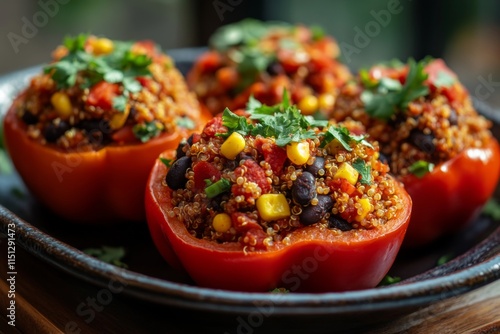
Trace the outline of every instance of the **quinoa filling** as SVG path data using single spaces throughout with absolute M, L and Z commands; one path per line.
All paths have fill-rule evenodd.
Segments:
M 307 226 L 313 226 L 319 229 L 330 229 L 334 235 L 352 230 L 373 229 L 380 228 L 390 220 L 397 217 L 402 208 L 402 201 L 395 191 L 395 180 L 388 175 L 389 167 L 379 160 L 377 143 L 369 143 L 363 133 L 363 128 L 359 123 L 351 121 L 337 124 L 315 120 L 301 114 L 295 105 L 289 105 L 287 98 L 281 104 L 270 107 L 251 99 L 246 111 L 239 110 L 235 114 L 226 109 L 221 117 L 217 117 L 208 123 L 201 135 L 193 136 L 179 146 L 176 159 L 171 165 L 166 176 L 166 183 L 172 191 L 172 209 L 168 215 L 181 219 L 190 233 L 197 238 L 222 242 L 239 242 L 248 251 L 265 249 L 278 243 L 287 244 L 289 233 Z
M 391 172 L 400 177 L 412 174 L 421 177 L 432 170 L 434 166 L 453 158 L 468 148 L 481 148 L 486 146 L 491 137 L 490 128 L 492 123 L 478 114 L 467 91 L 452 71 L 440 60 L 430 60 L 426 59 L 417 63 L 411 60 L 406 64 L 401 63 L 377 65 L 368 70 L 360 71 L 358 78 L 347 83 L 340 91 L 332 117 L 338 121 L 349 119 L 357 120 L 364 124 L 371 139 L 379 141 L 382 158 L 390 164 Z
M 19 118 L 25 125 L 28 136 L 45 145 L 52 145 L 63 150 L 98 150 L 109 144 L 125 144 L 146 142 L 162 134 L 195 127 L 199 111 L 198 103 L 194 94 L 189 92 L 181 74 L 175 67 L 172 59 L 160 51 L 157 45 L 150 41 L 128 42 L 118 41 L 92 36 L 80 35 L 74 38 L 68 38 L 53 53 L 54 61 L 45 67 L 44 72 L 34 77 L 29 86 L 16 105 L 16 111 Z

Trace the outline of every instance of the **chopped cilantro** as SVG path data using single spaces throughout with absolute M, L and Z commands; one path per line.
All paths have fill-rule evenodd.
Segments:
M 482 212 L 485 215 L 489 216 L 495 220 L 500 220 L 500 204 L 496 199 L 492 198 L 484 205 Z
M 8 157 L 6 151 L 0 148 L 0 174 L 8 174 L 12 173 L 13 169 Z
M 325 32 L 322 27 L 315 25 L 314 25 L 310 27 L 310 29 L 312 34 L 312 38 L 315 42 L 316 41 L 320 40 L 325 37 Z
M 188 129 L 194 129 L 196 125 L 194 121 L 191 118 L 187 117 L 180 117 L 176 119 L 176 124 L 180 127 L 181 127 Z
M 274 137 L 278 146 L 285 146 L 292 142 L 300 142 L 309 138 L 315 138 L 315 133 L 310 127 L 323 127 L 327 125 L 328 121 L 318 121 L 306 116 L 302 115 L 295 105 L 291 105 L 286 90 L 283 95 L 283 101 L 277 105 L 271 106 L 264 105 L 251 97 L 246 108 L 250 115 L 249 118 L 255 122 L 249 123 L 247 117 L 236 115 L 226 108 L 223 113 L 222 117 L 224 126 L 228 128 L 227 136 L 233 132 L 237 132 L 243 135 L 261 135 L 264 137 Z
M 409 172 L 413 174 L 419 178 L 421 178 L 427 174 L 427 173 L 432 172 L 435 166 L 434 164 L 423 160 L 420 160 L 414 163 L 408 168 Z
M 398 81 L 387 78 L 382 78 L 376 85 L 372 82 L 367 74 L 366 70 L 360 73 L 362 82 L 366 89 L 361 95 L 361 99 L 364 103 L 366 112 L 373 117 L 387 120 L 396 113 L 405 109 L 410 102 L 422 96 L 426 96 L 429 92 L 429 88 L 424 83 L 428 76 L 423 69 L 429 60 L 425 59 L 417 63 L 412 58 L 408 62 L 408 72 L 405 84 L 403 85 Z
M 88 35 L 86 34 L 80 34 L 75 37 L 72 37 L 68 36 L 64 39 L 63 44 L 68 50 L 70 52 L 83 51 Z
M 102 261 L 112 264 L 119 267 L 126 268 L 128 267 L 122 260 L 126 253 L 124 247 L 117 247 L 103 246 L 99 248 L 87 248 L 82 251 L 87 254 L 97 258 Z
M 216 182 L 209 185 L 205 188 L 205 192 L 207 196 L 207 198 L 211 198 L 215 197 L 220 194 L 221 194 L 230 190 L 231 186 L 231 185 L 230 181 L 224 178 L 222 178 Z
M 397 283 L 401 281 L 401 278 L 399 277 L 395 277 L 388 275 L 386 275 L 379 284 L 379 286 L 385 286 Z
M 444 71 L 439 71 L 435 80 L 434 81 L 434 85 L 437 87 L 451 87 L 456 81 L 455 77 L 454 77 L 450 74 Z
M 167 168 L 171 168 L 170 167 L 172 163 L 172 160 L 170 159 L 165 159 L 167 158 L 160 157 L 159 159 Z
M 148 141 L 153 138 L 158 136 L 163 129 L 163 125 L 160 123 L 154 121 L 142 124 L 136 124 L 133 128 L 133 132 L 136 138 L 137 138 L 143 143 Z
M 361 180 L 360 181 L 361 183 L 366 185 L 370 185 L 372 181 L 371 168 L 371 166 L 367 165 L 364 160 L 358 157 L 352 164 L 353 168 L 357 170 L 361 176 Z
M 140 91 L 142 87 L 136 78 L 139 76 L 151 76 L 148 66 L 152 63 L 152 59 L 148 56 L 143 54 L 135 54 L 130 50 L 134 43 L 128 42 L 113 41 L 114 47 L 113 51 L 107 55 L 97 56 L 85 52 L 84 47 L 88 37 L 87 35 L 79 35 L 74 38 L 66 38 L 64 44 L 68 50 L 68 54 L 59 60 L 45 67 L 44 72 L 51 75 L 52 79 L 56 82 L 58 88 L 61 89 L 72 87 L 76 84 L 77 73 L 84 72 L 84 78 L 81 88 L 89 88 L 99 82 L 104 81 L 123 85 L 122 95 L 115 98 L 113 102 L 113 107 L 120 111 L 124 111 L 129 97 L 129 93 L 134 93 Z
M 453 255 L 449 253 L 442 256 L 437 260 L 436 265 L 439 266 L 444 264 L 450 261 L 453 257 Z
M 337 126 L 331 125 L 327 130 L 324 135 L 323 141 L 319 147 L 324 147 L 328 144 L 334 140 L 336 140 L 348 151 L 352 151 L 351 143 L 353 142 L 362 144 L 371 148 L 373 147 L 366 139 L 365 135 L 360 136 L 351 134 L 347 128 L 341 126 Z
M 291 291 L 285 288 L 275 288 L 271 290 L 270 289 L 270 293 L 283 294 L 289 293 Z

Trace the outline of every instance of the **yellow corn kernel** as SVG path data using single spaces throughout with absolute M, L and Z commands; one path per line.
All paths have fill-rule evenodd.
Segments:
M 127 103 L 123 112 L 116 112 L 111 118 L 109 125 L 111 129 L 115 130 L 119 129 L 123 127 L 129 115 L 130 111 L 130 107 Z
M 290 143 L 286 147 L 287 156 L 290 161 L 297 165 L 302 165 L 306 163 L 310 157 L 310 150 L 308 141 L 304 141 L 299 143 L 295 142 Z
M 113 52 L 114 48 L 114 43 L 110 39 L 104 38 L 98 38 L 91 41 L 92 51 L 94 55 L 105 55 L 110 53 Z
M 335 98 L 332 94 L 326 93 L 320 95 L 318 100 L 319 108 L 319 109 L 328 111 L 333 109 L 334 104 L 335 102 Z
M 70 117 L 72 113 L 72 104 L 69 97 L 66 93 L 60 92 L 55 92 L 51 97 L 51 103 L 57 113 L 61 118 L 66 119 Z
M 234 160 L 239 153 L 242 152 L 246 145 L 244 137 L 240 134 L 236 132 L 233 132 L 224 142 L 221 146 L 220 151 L 222 155 L 228 159 L 233 160 Z
M 362 198 L 357 202 L 360 204 L 360 208 L 358 210 L 358 214 L 355 218 L 356 221 L 361 222 L 367 215 L 371 210 L 371 206 L 372 207 L 368 198 Z
M 212 225 L 215 231 L 217 232 L 224 233 L 228 231 L 231 228 L 232 224 L 231 218 L 228 214 L 224 213 L 221 213 L 216 215 L 213 219 Z
M 312 95 L 307 95 L 300 100 L 298 104 L 298 107 L 304 115 L 311 115 L 315 113 L 318 109 L 318 99 L 316 96 Z
M 263 194 L 257 199 L 256 204 L 257 209 L 260 216 L 263 220 L 267 221 L 271 221 L 286 218 L 290 216 L 290 210 L 289 205 L 286 198 L 284 194 Z
M 347 180 L 350 184 L 355 185 L 357 181 L 359 176 L 359 172 L 347 162 L 343 162 L 339 167 L 337 171 L 334 175 L 334 179 L 343 178 Z

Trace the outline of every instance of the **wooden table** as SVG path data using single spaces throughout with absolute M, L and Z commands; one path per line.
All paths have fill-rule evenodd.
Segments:
M 236 329 L 234 316 L 228 315 L 226 321 L 210 322 L 211 314 L 193 314 L 192 318 L 186 319 L 186 311 L 160 305 L 153 305 L 124 295 L 114 294 L 109 301 L 105 299 L 110 295 L 102 294 L 102 288 L 92 285 L 52 267 L 18 247 L 16 251 L 16 327 L 8 326 L 6 315 L 8 286 L 5 277 L 7 270 L 6 260 L 0 261 L 0 270 L 2 277 L 0 284 L 0 308 L 2 312 L 0 330 L 5 333 L 161 333 L 236 333 Z M 364 333 L 457 333 L 489 333 L 500 333 L 500 280 L 460 296 L 448 299 L 399 318 Z M 100 304 L 92 313 L 91 303 L 97 296 L 106 301 L 106 305 Z M 2 249 L 2 259 L 6 259 L 5 241 L 0 244 Z M 260 333 L 257 329 L 251 333 Z

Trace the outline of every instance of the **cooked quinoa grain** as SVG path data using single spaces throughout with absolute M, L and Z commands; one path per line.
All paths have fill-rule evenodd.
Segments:
M 378 145 L 365 140 L 361 123 L 350 121 L 336 124 L 311 120 L 305 117 L 293 106 L 282 104 L 276 107 L 273 114 L 256 116 L 263 108 L 254 106 L 252 110 L 233 113 L 226 109 L 222 115 L 208 122 L 203 132 L 187 145 L 184 158 L 190 161 L 183 171 L 186 178 L 184 186 L 173 190 L 171 216 L 179 216 L 192 236 L 221 243 L 228 242 L 240 242 L 247 252 L 287 243 L 289 233 L 305 226 L 313 226 L 319 229 L 330 229 L 333 234 L 349 233 L 353 230 L 380 228 L 390 220 L 395 219 L 402 210 L 402 200 L 396 193 L 396 181 L 388 175 L 389 167 L 379 160 Z M 222 152 L 223 144 L 231 138 L 230 134 L 239 133 L 244 141 L 243 148 L 237 152 L 235 157 L 227 158 Z M 168 175 L 175 169 L 177 174 L 176 160 L 167 173 L 166 184 L 171 187 Z M 296 152 L 293 148 L 298 143 L 302 144 L 302 148 Z M 303 163 L 293 163 L 300 158 L 305 159 Z
M 379 142 L 382 158 L 388 162 L 392 173 L 400 177 L 413 173 L 420 176 L 433 166 L 451 159 L 467 148 L 481 148 L 486 146 L 492 136 L 489 130 L 491 122 L 479 115 L 474 108 L 469 94 L 453 72 L 439 59 L 428 62 L 424 61 L 417 64 L 376 65 L 368 71 L 361 71 L 359 77 L 343 86 L 338 97 L 332 117 L 338 121 L 349 119 L 357 120 L 364 124 L 371 139 Z M 375 101 L 374 97 L 387 101 L 385 106 Z M 411 85 L 413 85 L 408 94 L 400 93 Z

